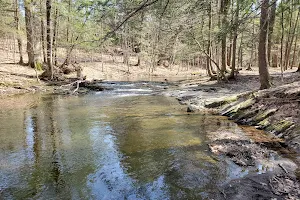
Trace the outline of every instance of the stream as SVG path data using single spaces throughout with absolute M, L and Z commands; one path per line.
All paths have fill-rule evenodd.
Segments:
M 156 93 L 168 87 L 167 83 L 155 82 L 143 82 L 105 82 L 104 86 L 113 90 L 82 96 L 36 95 L 34 94 L 12 97 L 7 105 L 1 104 L 0 113 L 0 199 L 122 199 L 209 199 L 216 198 L 219 192 L 219 186 L 233 179 L 242 177 L 250 173 L 258 173 L 257 169 L 243 169 L 227 159 L 213 154 L 209 151 L 207 133 L 221 131 L 243 132 L 239 126 L 223 117 L 215 116 L 205 113 L 186 113 L 186 106 L 179 105 L 176 99 L 159 95 Z

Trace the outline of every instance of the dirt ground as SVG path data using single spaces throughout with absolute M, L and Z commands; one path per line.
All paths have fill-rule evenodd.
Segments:
M 137 61 L 135 57 L 131 57 L 129 71 L 127 66 L 122 63 L 122 56 L 116 56 L 113 58 L 109 55 L 103 55 L 102 58 L 103 62 L 96 60 L 92 62 L 83 61 L 76 64 L 83 68 L 83 76 L 86 76 L 86 80 L 104 80 L 133 81 L 144 80 L 149 81 L 153 80 L 166 81 L 179 80 L 192 78 L 195 73 L 204 76 L 206 71 L 200 70 L 194 67 L 186 68 L 188 67 L 175 66 L 169 67 L 157 66 L 153 73 L 149 73 L 149 64 L 144 62 L 142 66 L 133 66 Z M 3 96 L 30 92 L 45 91 L 51 91 L 51 87 L 47 87 L 46 83 L 41 81 L 39 82 L 36 77 L 36 72 L 34 69 L 16 64 L 17 60 L 16 55 L 0 50 L 0 95 Z M 72 73 L 65 76 L 69 78 L 76 77 L 76 73 Z M 39 70 L 38 75 L 42 74 Z M 25 62 L 27 60 L 25 54 Z

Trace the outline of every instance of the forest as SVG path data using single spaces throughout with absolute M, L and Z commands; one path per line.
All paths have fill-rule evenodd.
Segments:
M 300 0 L 0 0 L 0 199 L 213 199 L 231 199 L 235 200 L 260 199 L 300 199 Z
M 57 1 L 53 0 L 45 1 L 11 1 L 1 0 L 1 22 L 2 47 L 9 49 L 18 55 L 18 63 L 45 70 L 44 75 L 53 79 L 62 67 L 76 61 L 73 57 L 77 54 L 86 53 L 90 55 L 122 55 L 124 63 L 130 71 L 129 56 L 138 58 L 134 65 L 146 67 L 151 74 L 158 64 L 170 68 L 175 65 L 197 66 L 206 70 L 207 75 L 214 79 L 234 79 L 239 69 L 246 69 L 259 68 L 262 89 L 270 88 L 268 67 L 279 68 L 282 73 L 288 69 L 294 69 L 299 71 L 299 4 L 298 0 L 286 1 L 255 1 L 251 0 L 233 1 L 226 0 L 206 1 L 172 1 L 168 0 L 138 1 L 103 1 L 99 0 L 87 1 L 83 0 L 75 1 Z M 91 57 L 83 56 L 82 60 L 91 61 Z

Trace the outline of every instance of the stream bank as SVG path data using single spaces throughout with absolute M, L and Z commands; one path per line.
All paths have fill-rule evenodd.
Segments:
M 195 113 L 199 110 L 225 116 L 241 125 L 248 130 L 250 125 L 260 130 L 254 131 L 246 131 L 246 135 L 235 134 L 231 132 L 225 132 L 209 133 L 210 140 L 209 147 L 212 152 L 216 154 L 226 156 L 236 164 L 247 168 L 258 164 L 266 167 L 273 166 L 275 170 L 266 172 L 261 174 L 251 175 L 231 181 L 223 186 L 220 192 L 224 199 L 300 199 L 299 171 L 300 133 L 299 119 L 300 111 L 300 82 L 292 82 L 298 77 L 298 74 L 291 74 L 289 78 L 293 81 L 279 84 L 278 77 L 273 79 L 278 86 L 267 90 L 253 91 L 253 84 L 249 84 L 247 80 L 243 82 L 238 81 L 233 84 L 224 85 L 217 83 L 213 84 L 203 80 L 186 83 L 181 84 L 180 89 L 164 94 L 176 97 L 180 103 L 187 105 L 187 112 Z M 274 159 L 274 157 L 282 157 L 278 159 Z

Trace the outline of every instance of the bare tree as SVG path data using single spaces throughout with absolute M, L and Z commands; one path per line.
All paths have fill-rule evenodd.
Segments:
M 44 1 L 42 0 L 40 0 L 40 7 L 41 17 L 40 21 L 41 27 L 41 38 L 40 40 L 42 45 L 43 61 L 45 63 L 47 62 L 46 55 L 45 40 L 45 32 L 44 17 L 42 16 L 44 11 L 42 2 Z
M 53 47 L 52 56 L 54 65 L 57 65 L 57 45 L 58 29 L 58 9 L 56 5 L 55 9 L 54 18 L 54 23 L 53 28 L 54 26 L 53 33 L 53 44 L 52 42 Z
M 267 59 L 266 50 L 267 37 L 268 29 L 268 14 L 269 0 L 262 0 L 261 8 L 260 23 L 259 45 L 258 48 L 258 63 L 259 67 L 260 85 L 261 83 L 260 89 L 266 89 L 271 87 L 269 78 L 270 79 L 269 75 Z
M 51 7 L 52 5 L 51 0 L 46 0 L 46 12 L 47 30 L 47 63 L 47 76 L 50 76 L 52 80 L 53 78 L 53 74 L 52 57 L 52 48 L 51 31 Z
M 240 5 L 239 1 L 237 1 L 237 5 L 235 13 L 234 23 L 233 26 L 233 37 L 232 54 L 232 65 L 231 72 L 229 77 L 230 79 L 234 79 L 235 78 L 236 62 L 236 53 L 237 43 L 238 31 L 239 15 L 239 9 Z
M 14 1 L 15 7 L 15 11 L 14 15 L 15 25 L 17 32 L 17 38 L 19 53 L 19 64 L 23 65 L 24 64 L 22 50 L 23 52 L 23 47 L 22 42 L 19 31 L 20 31 L 19 14 L 19 5 L 18 0 L 16 0 Z
M 269 65 L 270 65 L 271 57 L 271 52 L 273 43 L 272 39 L 273 41 L 273 33 L 275 21 L 276 11 L 276 4 L 277 0 L 272 0 L 272 4 L 269 18 L 269 22 L 268 35 L 268 43 L 267 56 Z
M 230 0 L 221 0 L 220 12 L 222 16 L 222 25 L 221 42 L 221 71 L 224 72 L 226 71 L 226 63 L 227 65 L 226 58 L 226 50 L 227 32 L 227 18 L 228 8 Z
M 32 5 L 33 4 L 32 0 L 26 0 L 25 2 L 24 0 L 25 16 L 26 29 L 27 41 L 27 47 L 28 61 L 28 65 L 32 67 L 33 68 L 35 68 L 35 60 L 34 41 L 33 24 Z

